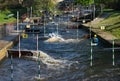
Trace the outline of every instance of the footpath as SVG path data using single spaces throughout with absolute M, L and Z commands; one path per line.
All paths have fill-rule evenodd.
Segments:
M 18 34 L 16 33 L 12 34 L 10 34 L 10 35 L 5 37 L 1 39 L 0 40 L 0 61 L 4 59 L 5 58 L 7 54 L 7 50 L 13 47 L 18 41 Z
M 90 29 L 91 26 L 91 31 L 93 33 L 97 34 L 103 41 L 109 45 L 112 45 L 113 43 L 113 39 L 115 41 L 115 45 L 118 46 L 120 46 L 120 41 L 116 38 L 118 37 L 113 36 L 111 33 L 104 31 L 106 30 L 101 29 L 101 27 L 97 27 L 96 25 L 100 22 L 106 18 L 111 14 L 109 13 L 105 13 L 100 16 L 94 19 L 93 21 L 83 24 L 83 26 L 87 29 Z M 89 30 L 89 31 L 90 31 L 90 30 Z

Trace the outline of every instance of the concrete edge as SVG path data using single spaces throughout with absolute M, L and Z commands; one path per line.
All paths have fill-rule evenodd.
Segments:
M 91 33 L 92 35 L 97 34 L 100 39 L 100 40 L 104 45 L 105 43 L 105 47 L 111 47 L 111 49 L 113 45 L 111 40 L 107 40 L 102 37 L 95 32 L 91 30 Z M 82 25 L 82 30 L 83 28 L 86 32 L 90 32 L 89 27 Z M 120 45 L 116 44 L 115 43 L 116 48 L 118 46 L 120 46 Z
M 10 42 L 0 50 L 0 61 L 2 61 L 7 55 L 7 50 L 13 47 L 18 41 L 18 35 L 17 35 L 11 40 L 10 41 Z

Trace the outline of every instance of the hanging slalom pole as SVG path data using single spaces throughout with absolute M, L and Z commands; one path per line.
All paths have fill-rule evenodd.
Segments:
M 90 26 L 90 47 L 91 51 L 90 58 L 90 66 L 94 65 L 93 64 L 93 60 L 92 62 L 93 58 L 93 50 L 92 45 L 92 41 L 91 28 L 91 23 Z
M 19 59 L 21 56 L 21 49 L 20 48 L 21 48 L 20 44 L 21 46 L 20 41 L 20 35 L 19 33 Z
M 78 39 L 78 32 L 79 34 L 78 29 L 78 23 L 77 26 L 77 41 Z
M 40 52 L 38 50 L 39 50 L 38 47 L 39 48 L 38 35 L 37 33 L 37 47 L 38 60 L 38 69 L 39 67 L 38 72 L 38 79 L 39 77 L 38 81 L 40 81 Z
M 58 36 L 59 32 L 60 22 L 60 16 L 57 18 L 59 19 L 58 23 L 57 34 Z
M 58 34 L 58 30 L 59 24 L 60 20 L 59 22 L 59 16 L 58 18 L 57 29 L 57 36 Z
M 11 62 L 11 69 L 10 67 L 11 71 L 11 81 L 13 81 L 13 58 L 11 53 L 11 60 L 10 58 Z
M 93 64 L 92 59 L 93 61 L 93 53 L 92 44 L 92 40 L 91 43 L 91 54 L 90 58 L 91 62 L 90 60 L 90 66 L 94 65 Z
M 77 24 L 77 41 L 78 39 L 78 22 Z M 79 13 L 78 11 L 78 15 L 77 22 L 79 19 Z
M 40 52 L 38 52 L 38 66 L 39 70 L 38 68 L 38 74 L 39 80 L 37 81 L 40 81 Z
M 37 39 L 36 37 L 37 41 L 36 39 L 37 45 L 37 53 L 38 51 L 38 35 L 37 33 Z
M 113 53 L 112 58 L 113 62 L 112 63 L 113 67 L 115 64 L 115 57 L 114 54 L 115 54 L 114 50 L 115 52 L 114 47 L 114 40 L 113 38 L 113 42 L 112 45 L 113 43 L 112 52 Z

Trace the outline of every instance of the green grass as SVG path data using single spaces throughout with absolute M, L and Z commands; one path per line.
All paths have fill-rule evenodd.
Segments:
M 0 24 L 9 23 L 13 22 L 17 19 L 13 18 L 15 17 L 7 18 L 7 14 L 9 14 L 9 12 L 7 12 L 3 11 L 5 12 L 0 12 Z
M 111 10 L 113 11 L 109 12 L 111 15 L 110 16 L 99 23 L 97 25 L 99 28 L 101 25 L 105 25 L 106 29 L 105 31 L 112 33 L 112 34 L 118 38 L 120 38 L 120 11 L 115 11 Z M 107 13 L 108 13 L 108 12 L 107 11 Z

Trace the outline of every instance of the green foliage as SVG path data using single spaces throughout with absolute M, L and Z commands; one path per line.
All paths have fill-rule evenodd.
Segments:
M 79 4 L 84 5 L 84 6 L 89 5 L 94 3 L 94 0 L 75 0 L 75 4 Z
M 94 4 L 93 3 L 97 5 L 99 5 L 104 4 L 107 8 L 111 8 L 115 9 L 120 10 L 120 0 L 106 0 L 108 1 L 104 0 L 75 0 L 75 4 L 80 4 L 85 6 L 90 4 Z
M 6 15 L 11 13 L 10 10 L 6 9 L 0 13 L 5 14 L 6 14 Z
M 55 8 L 56 4 L 54 4 L 52 0 L 34 0 L 34 4 L 32 5 L 34 9 L 34 14 L 35 12 L 38 16 L 42 15 L 42 11 L 53 12 L 54 8 Z
M 10 22 L 14 22 L 16 19 L 13 17 L 8 18 L 8 16 L 7 18 L 8 14 L 12 13 L 8 10 L 4 11 L 3 10 L 0 14 L 0 24 L 9 23 Z
M 107 12 L 108 14 L 108 11 L 111 15 L 107 18 L 102 21 L 95 26 L 99 27 L 102 25 L 105 25 L 106 29 L 106 31 L 111 33 L 117 37 L 120 38 L 120 11 L 116 11 L 112 10 L 108 9 L 110 10 L 105 10 L 105 14 Z

